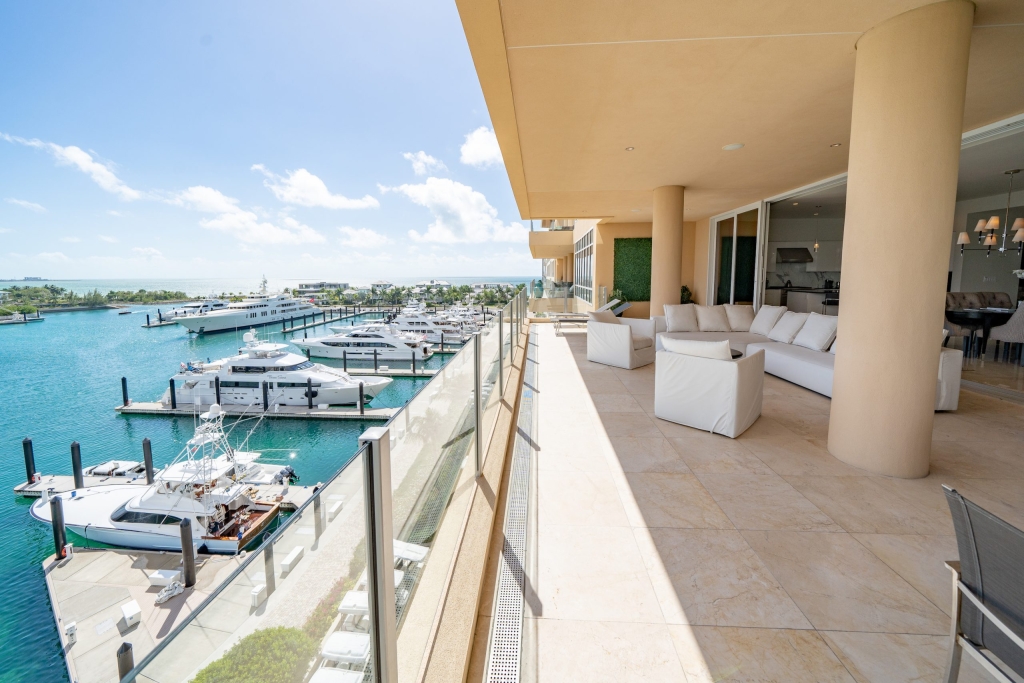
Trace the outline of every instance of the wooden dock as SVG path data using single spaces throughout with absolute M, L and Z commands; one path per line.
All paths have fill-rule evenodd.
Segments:
M 329 407 L 323 410 L 315 406 L 312 410 L 304 406 L 274 406 L 269 410 L 263 411 L 261 406 L 223 405 L 222 410 L 229 416 L 253 416 L 262 415 L 268 418 L 345 420 L 388 420 L 398 412 L 399 408 L 366 408 L 362 414 L 357 407 Z M 159 402 L 133 402 L 128 405 L 115 407 L 115 411 L 124 415 L 158 415 L 168 417 L 191 417 L 209 408 L 209 404 L 196 405 L 179 401 L 176 409 Z
M 159 321 L 153 322 L 146 324 L 142 324 L 141 327 L 146 328 L 150 328 L 163 327 L 177 324 L 176 320 L 166 320 L 164 321 Z

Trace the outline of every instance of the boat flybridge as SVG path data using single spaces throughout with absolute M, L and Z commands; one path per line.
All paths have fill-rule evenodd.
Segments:
M 308 351 L 311 356 L 330 358 L 366 359 L 375 357 L 380 360 L 409 360 L 414 357 L 418 360 L 425 360 L 433 356 L 433 348 L 425 341 L 425 335 L 399 331 L 395 325 L 380 322 L 375 322 L 352 327 L 334 326 L 329 328 L 337 334 L 329 336 L 305 339 L 297 338 L 292 340 L 293 344 Z
M 161 314 L 164 321 L 171 320 L 183 317 L 204 314 L 225 309 L 229 306 L 230 302 L 224 300 L 211 298 L 200 301 L 196 301 L 190 302 Z
M 256 463 L 259 453 L 238 451 L 231 447 L 223 428 L 224 412 L 215 403 L 208 412 L 202 414 L 196 432 L 173 462 L 156 474 L 151 485 L 121 484 L 84 488 L 60 495 L 66 527 L 83 538 L 116 546 L 149 550 L 181 550 L 179 523 L 185 519 L 189 520 L 196 545 L 212 553 L 235 553 L 257 539 L 279 513 L 279 503 L 258 501 L 256 483 L 283 483 L 295 476 L 290 467 Z M 47 524 L 51 522 L 49 499 L 55 494 L 49 491 L 29 509 L 32 517 Z
M 181 364 L 181 369 L 174 377 L 177 402 L 197 405 L 217 402 L 215 381 L 219 378 L 221 405 L 261 405 L 263 400 L 262 383 L 267 382 L 268 405 L 283 405 L 306 406 L 308 385 L 312 381 L 314 404 L 353 405 L 358 403 L 361 383 L 364 401 L 370 401 L 394 380 L 386 377 L 364 376 L 355 379 L 343 370 L 312 362 L 302 355 L 286 351 L 288 345 L 260 341 L 254 329 L 242 335 L 246 345 L 239 349 L 239 355 L 211 362 L 193 361 Z M 162 399 L 169 402 L 169 388 Z
M 206 333 L 256 327 L 321 313 L 321 309 L 307 301 L 294 298 L 286 293 L 268 294 L 266 290 L 266 278 L 261 282 L 261 291 L 257 294 L 251 294 L 242 301 L 230 303 L 223 309 L 175 318 L 176 322 L 185 327 L 191 332 Z

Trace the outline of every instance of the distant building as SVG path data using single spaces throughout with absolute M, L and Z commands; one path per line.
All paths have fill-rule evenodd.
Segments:
M 474 283 L 472 286 L 474 292 L 479 292 L 485 290 L 495 290 L 501 287 L 505 287 L 505 283 Z
M 394 284 L 383 280 L 382 280 L 371 283 L 371 289 L 374 291 L 385 291 L 394 288 Z
M 417 287 L 423 288 L 448 289 L 452 286 L 449 282 L 441 280 L 436 280 L 433 279 L 422 281 L 416 283 Z
M 320 301 L 328 298 L 329 293 L 338 290 L 348 289 L 348 283 L 321 281 L 323 282 L 305 283 L 300 283 L 294 293 L 298 297 Z

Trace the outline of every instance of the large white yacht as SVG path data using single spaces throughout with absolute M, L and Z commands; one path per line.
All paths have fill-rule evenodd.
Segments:
M 293 298 L 290 294 L 267 294 L 266 289 L 266 278 L 263 279 L 260 293 L 250 295 L 240 302 L 233 302 L 223 309 L 175 318 L 177 323 L 196 333 L 206 333 L 254 327 L 277 323 L 282 321 L 321 313 L 321 309 L 307 301 Z
M 189 519 L 195 544 L 211 553 L 235 553 L 256 539 L 280 511 L 278 502 L 256 501 L 257 489 L 246 481 L 246 474 L 253 474 L 259 453 L 241 452 L 230 447 L 223 429 L 223 413 L 216 403 L 203 415 L 195 433 L 175 461 L 156 474 L 152 485 L 122 484 L 87 488 L 60 494 L 66 527 L 83 538 L 117 546 L 150 550 L 181 550 L 179 522 Z M 31 506 L 30 513 L 36 520 L 50 524 L 49 492 Z
M 166 321 L 182 317 L 196 315 L 204 314 L 225 309 L 229 306 L 230 302 L 225 300 L 217 299 L 206 299 L 201 301 L 194 301 L 161 313 L 162 319 Z
M 268 404 L 308 406 L 307 390 L 308 380 L 312 380 L 314 404 L 353 405 L 358 403 L 359 385 L 363 385 L 363 400 L 368 401 L 377 395 L 392 382 L 391 378 L 371 376 L 352 377 L 339 369 L 315 363 L 298 354 L 287 352 L 287 344 L 261 342 L 252 329 L 243 336 L 246 345 L 239 349 L 239 355 L 211 362 L 194 361 L 182 363 L 180 371 L 174 376 L 177 402 L 197 405 L 214 403 L 216 399 L 215 379 L 220 379 L 220 403 L 226 405 L 262 405 L 262 382 L 268 382 Z M 169 388 L 162 399 L 169 402 Z
M 311 356 L 340 359 L 344 357 L 351 359 L 364 359 L 376 357 L 381 360 L 402 360 L 409 361 L 414 355 L 417 360 L 425 360 L 433 355 L 433 350 L 425 340 L 425 335 L 399 331 L 395 326 L 380 322 L 375 322 L 353 327 L 333 326 L 329 329 L 337 333 L 330 336 L 305 339 L 297 338 L 292 340 L 293 344 L 308 351 Z
M 424 313 L 407 308 L 388 322 L 398 331 L 424 335 L 427 342 L 432 343 L 439 343 L 443 340 L 452 343 L 464 343 L 468 338 L 468 333 L 458 321 L 436 318 Z

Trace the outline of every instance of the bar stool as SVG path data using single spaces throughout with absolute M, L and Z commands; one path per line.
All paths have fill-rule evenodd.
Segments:
M 834 298 L 830 298 L 826 297 L 823 301 L 822 308 L 822 315 L 827 314 L 827 309 L 830 305 L 838 308 L 839 304 L 839 300 L 838 295 Z

